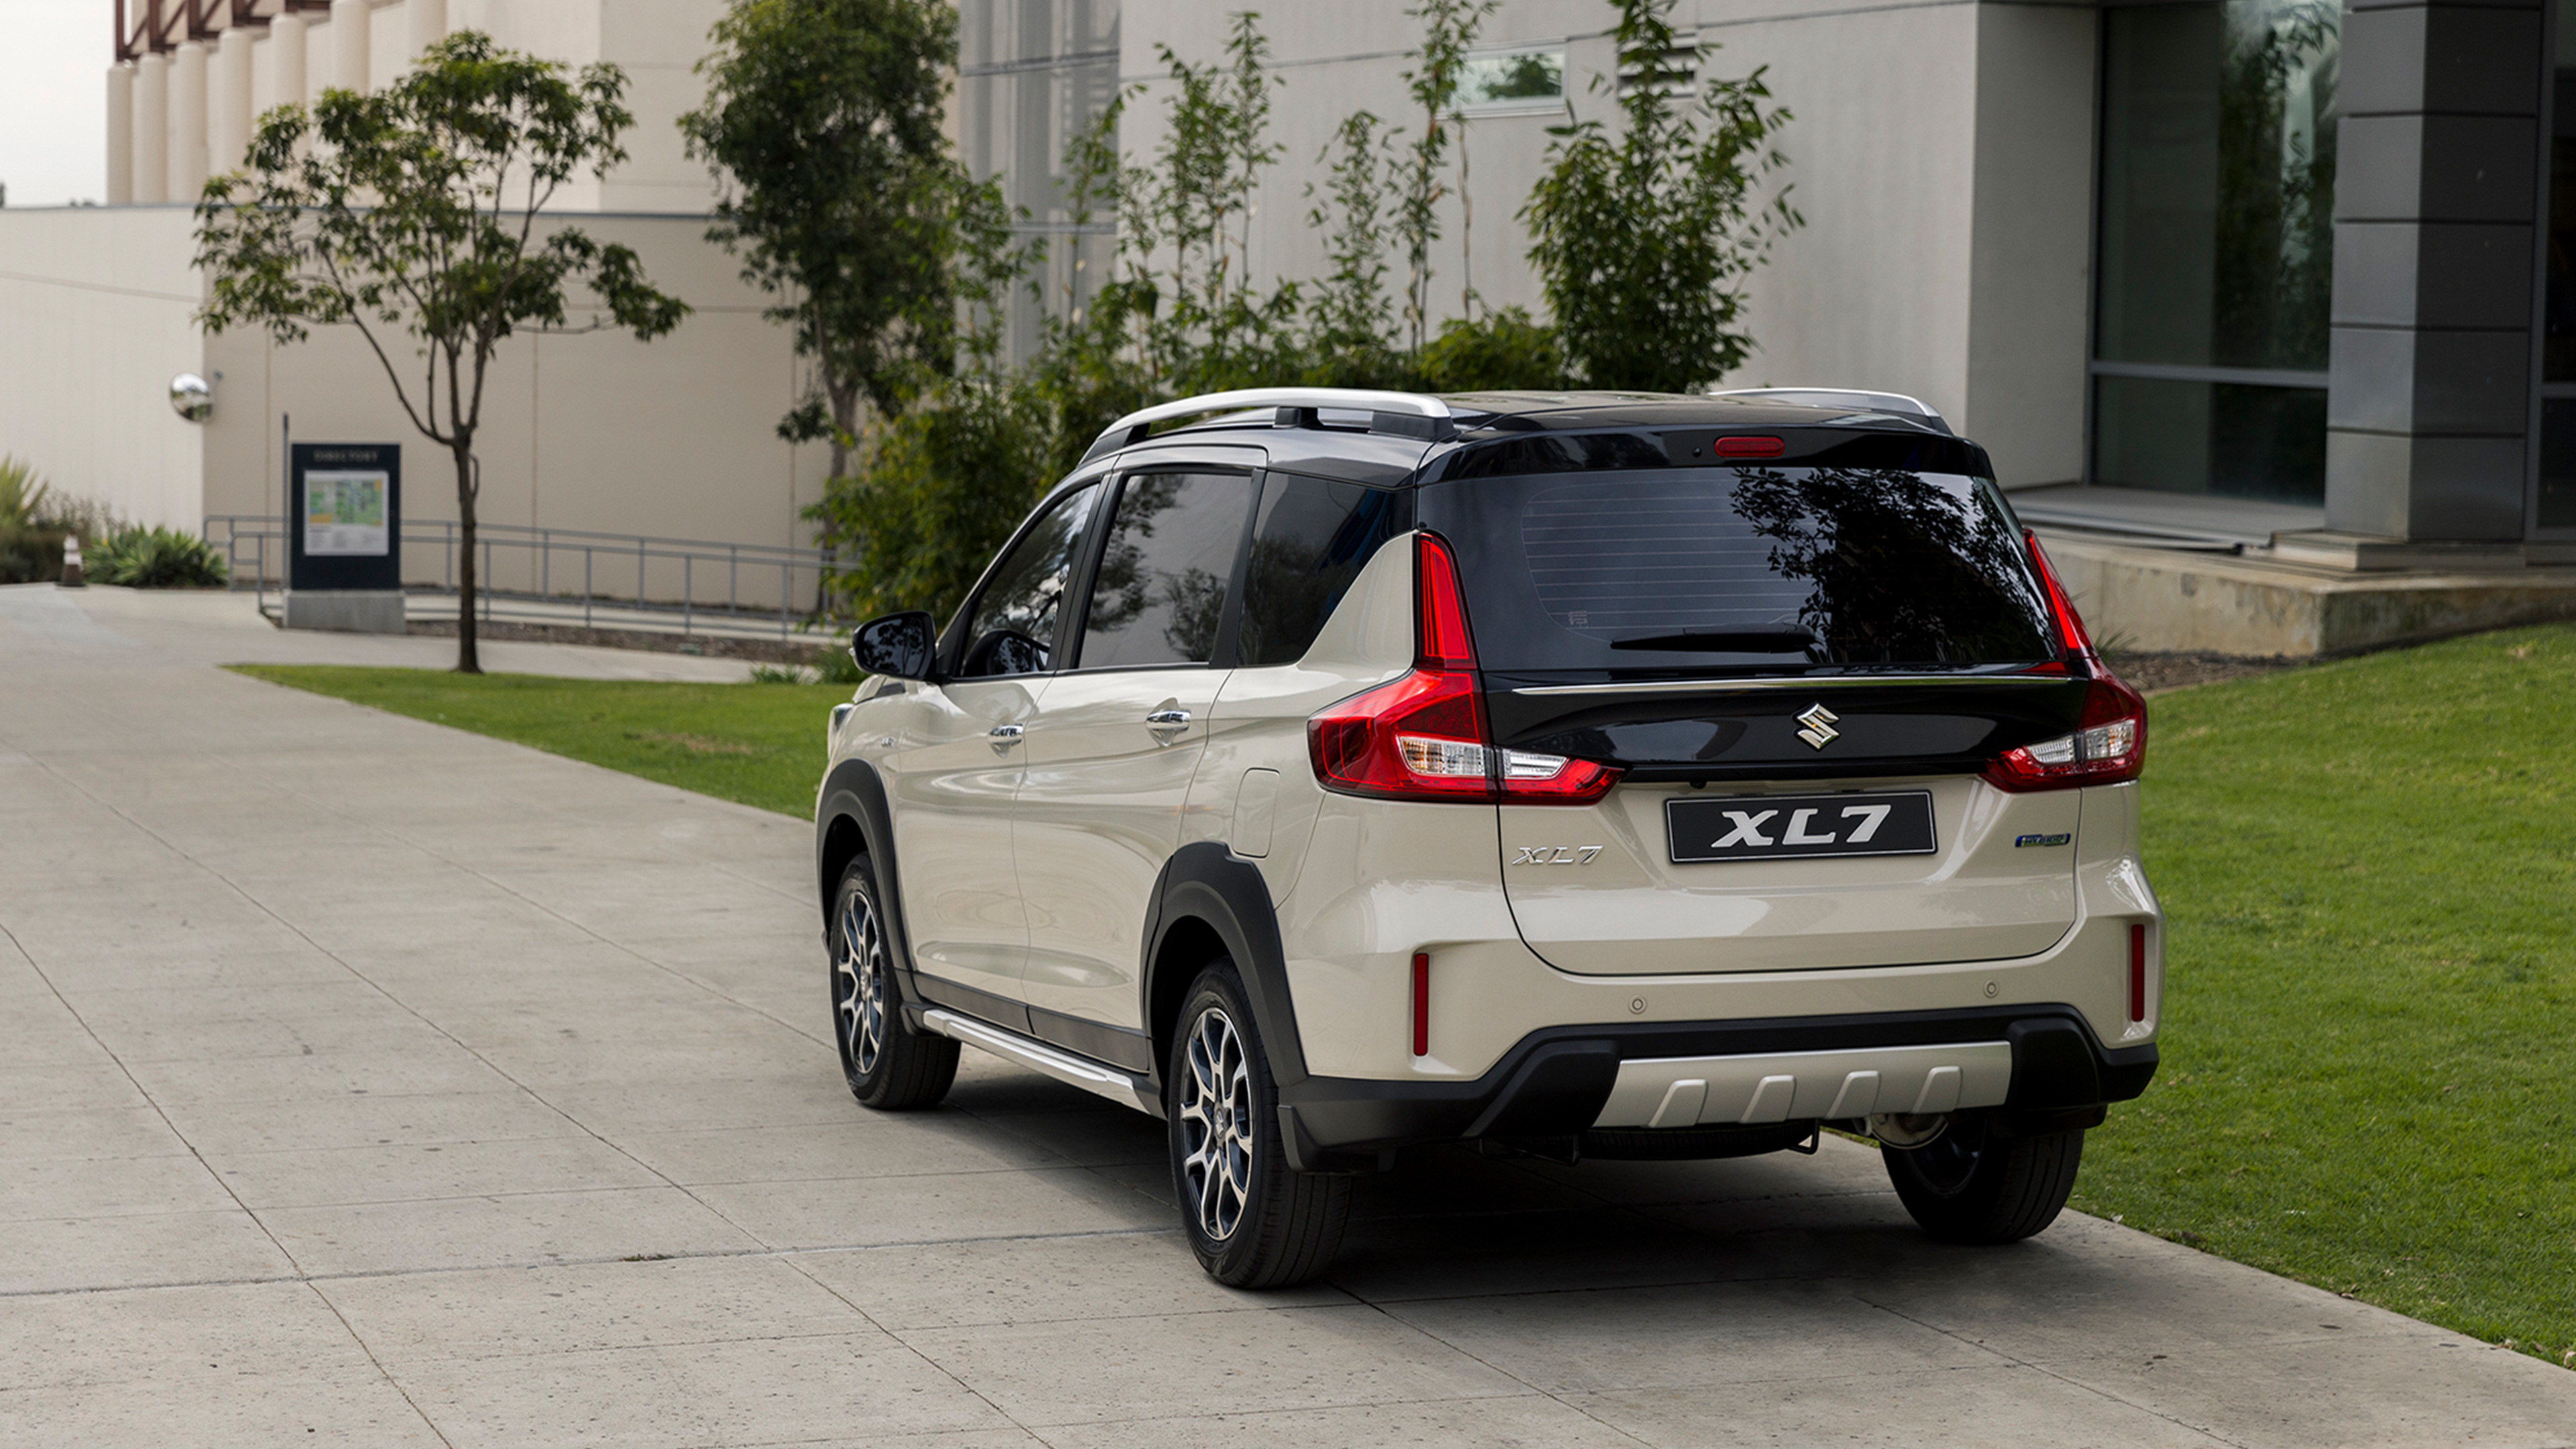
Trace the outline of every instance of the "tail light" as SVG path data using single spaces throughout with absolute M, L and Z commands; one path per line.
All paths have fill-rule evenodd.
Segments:
M 1310 754 L 1317 779 L 1328 791 L 1401 800 L 1580 804 L 1599 799 L 1618 780 L 1620 770 L 1592 762 L 1494 747 L 1484 714 L 1474 648 L 1449 546 L 1434 533 L 1417 535 L 1417 655 L 1414 668 L 1403 677 L 1328 707 L 1309 719 Z
M 2143 767 L 2147 712 L 2144 697 L 2116 677 L 2095 651 L 2069 598 L 2034 534 L 2024 531 L 2033 567 L 2043 586 L 2066 655 L 2091 675 L 2075 733 L 2005 751 L 1989 762 L 1983 777 L 1999 788 L 2017 792 L 2121 782 L 2138 778 Z

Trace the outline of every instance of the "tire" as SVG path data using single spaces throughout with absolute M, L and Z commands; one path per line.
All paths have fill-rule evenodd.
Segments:
M 1323 1272 L 1338 1250 L 1350 1207 L 1351 1179 L 1343 1175 L 1300 1173 L 1290 1169 L 1281 1144 L 1275 1087 L 1239 975 L 1230 960 L 1220 960 L 1203 969 L 1186 994 L 1170 1050 L 1165 1090 L 1173 1180 L 1186 1234 L 1203 1269 L 1218 1282 L 1244 1289 L 1273 1289 L 1304 1283 Z
M 902 1015 L 900 987 L 885 941 L 879 899 L 868 859 L 861 855 L 846 868 L 838 888 L 830 927 L 827 972 L 836 1041 L 849 1087 L 862 1106 L 885 1111 L 915 1110 L 935 1106 L 951 1088 L 959 1062 L 959 1043 L 949 1038 L 912 1032 Z
M 2009 1137 L 1989 1132 L 1987 1119 L 1979 1113 L 1956 1118 L 1946 1132 L 1921 1148 L 1904 1149 L 1882 1146 L 1882 1156 L 1898 1197 L 1924 1231 L 1938 1240 L 1962 1244 L 1993 1245 L 2023 1240 L 2047 1228 L 2063 1210 L 2079 1170 L 2084 1131 Z

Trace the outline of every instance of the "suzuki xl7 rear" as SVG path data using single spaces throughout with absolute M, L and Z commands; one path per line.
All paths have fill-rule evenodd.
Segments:
M 1241 1286 L 1285 1285 L 1321 1271 L 1339 1241 L 1353 1177 L 1428 1143 L 1471 1142 L 1563 1160 L 1720 1158 L 1805 1146 L 1826 1126 L 1875 1140 L 1907 1210 L 1937 1237 L 1994 1244 L 2041 1231 L 2065 1204 L 2087 1130 L 2153 1075 L 2161 935 L 2136 843 L 2145 704 L 2105 667 L 1981 451 L 1909 399 L 1847 392 L 1452 396 L 1285 390 L 1201 398 L 1121 420 L 1036 511 L 951 621 L 890 615 L 853 637 L 867 680 L 836 717 L 817 821 L 835 1031 L 854 1093 L 886 1110 L 936 1103 L 964 1042 L 1164 1118 L 1188 1237 L 1210 1273 Z

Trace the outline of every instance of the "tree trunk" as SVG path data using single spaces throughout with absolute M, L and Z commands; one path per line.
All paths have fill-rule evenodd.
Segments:
M 859 390 L 855 383 L 832 382 L 826 385 L 833 417 L 833 432 L 830 455 L 830 479 L 847 477 L 851 445 L 854 441 Z
M 477 521 L 470 435 L 461 434 L 452 448 L 456 467 L 460 526 L 459 597 L 458 635 L 459 649 L 456 673 L 480 674 L 476 618 L 478 584 L 476 551 Z

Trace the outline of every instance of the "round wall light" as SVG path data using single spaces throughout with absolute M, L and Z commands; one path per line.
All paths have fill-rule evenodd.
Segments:
M 194 423 L 205 422 L 213 411 L 212 388 L 205 378 L 193 373 L 182 373 L 175 376 L 169 384 L 169 399 L 174 410 L 182 419 Z

